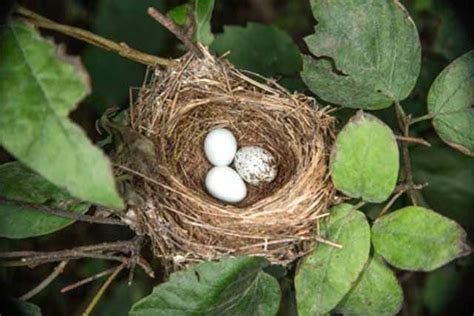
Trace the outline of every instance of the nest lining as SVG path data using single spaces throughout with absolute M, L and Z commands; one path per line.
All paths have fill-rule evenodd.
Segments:
M 130 205 L 127 215 L 134 220 L 132 226 L 138 233 L 150 236 L 156 256 L 168 259 L 175 269 L 192 262 L 217 259 L 226 255 L 252 255 L 263 256 L 273 263 L 286 264 L 303 255 L 319 240 L 317 225 L 319 220 L 327 215 L 327 209 L 334 195 L 334 189 L 328 174 L 328 151 L 334 139 L 334 120 L 324 109 L 320 109 L 312 98 L 299 94 L 291 94 L 272 81 L 263 84 L 239 72 L 225 60 L 215 58 L 204 50 L 205 57 L 201 59 L 189 54 L 181 58 L 175 67 L 155 71 L 149 83 L 140 90 L 137 101 L 130 110 L 130 125 L 136 131 L 146 136 L 153 142 L 156 153 L 153 165 L 144 172 L 133 172 L 133 187 L 144 201 L 139 205 Z M 204 184 L 205 175 L 211 167 L 203 151 L 204 139 L 208 132 L 217 127 L 226 127 L 236 135 L 239 146 L 254 145 L 267 149 L 275 156 L 278 166 L 278 177 L 270 184 L 257 187 L 248 185 L 248 195 L 240 204 L 228 205 L 215 199 L 206 192 Z M 124 162 L 121 170 L 133 171 Z

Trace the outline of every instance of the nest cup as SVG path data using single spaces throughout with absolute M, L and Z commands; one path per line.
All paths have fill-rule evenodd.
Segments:
M 124 161 L 118 170 L 131 174 L 134 191 L 141 197 L 142 203 L 128 206 L 127 219 L 135 230 L 150 237 L 155 255 L 162 258 L 175 270 L 189 263 L 216 259 L 229 255 L 252 255 L 266 257 L 271 263 L 286 264 L 308 252 L 316 242 L 323 241 L 319 236 L 319 220 L 328 215 L 327 210 L 334 195 L 334 189 L 328 174 L 328 153 L 334 138 L 334 119 L 311 98 L 300 94 L 291 94 L 270 80 L 263 84 L 264 78 L 254 79 L 237 70 L 225 60 L 214 57 L 204 50 L 204 58 L 188 54 L 166 70 L 156 69 L 148 82 L 142 87 L 130 112 L 130 126 L 153 142 L 155 154 L 150 166 L 142 170 L 135 170 Z M 208 132 L 217 127 L 225 127 L 232 131 L 237 139 L 239 147 L 250 145 L 260 146 L 270 151 L 278 162 L 278 176 L 272 183 L 256 187 L 248 185 L 248 195 L 241 203 L 232 205 L 217 200 L 206 192 L 204 180 L 211 166 L 204 154 L 204 140 Z

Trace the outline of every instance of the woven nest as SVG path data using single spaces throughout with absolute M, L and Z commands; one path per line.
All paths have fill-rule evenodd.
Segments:
M 204 50 L 204 58 L 198 58 L 190 54 L 184 56 L 174 66 L 164 70 L 157 69 L 138 94 L 137 100 L 130 110 L 130 127 L 146 137 L 154 144 L 154 155 L 149 168 L 136 169 L 132 163 L 120 162 L 119 170 L 132 176 L 132 186 L 143 202 L 128 207 L 127 220 L 138 233 L 149 235 L 155 254 L 176 269 L 189 263 L 216 259 L 228 255 L 252 255 L 266 257 L 271 263 L 286 264 L 305 254 L 319 241 L 325 242 L 319 236 L 319 220 L 325 217 L 335 191 L 328 175 L 328 153 L 334 138 L 334 119 L 311 98 L 300 94 L 291 94 L 270 80 L 262 85 L 262 78 L 254 80 L 233 68 L 226 60 L 215 58 Z M 258 187 L 248 186 L 248 195 L 240 204 L 228 205 L 215 199 L 206 192 L 203 180 L 211 166 L 205 157 L 203 145 L 206 134 L 215 127 L 226 127 L 234 133 L 240 146 L 257 145 L 269 150 L 278 162 L 278 177 L 271 183 Z

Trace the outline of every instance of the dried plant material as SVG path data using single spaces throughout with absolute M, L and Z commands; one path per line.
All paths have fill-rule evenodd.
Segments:
M 334 140 L 334 119 L 311 98 L 300 94 L 291 94 L 273 82 L 261 83 L 239 72 L 226 61 L 212 56 L 202 47 L 204 58 L 200 59 L 191 54 L 187 54 L 165 70 L 157 69 L 147 85 L 142 88 L 130 112 L 130 127 L 153 141 L 156 153 L 156 161 L 153 166 L 137 171 L 127 157 L 115 155 L 116 172 L 131 176 L 131 188 L 141 197 L 142 203 L 129 205 L 128 214 L 135 213 L 133 227 L 138 233 L 150 236 L 156 256 L 165 258 L 168 267 L 174 270 L 193 262 L 218 259 L 227 255 L 252 255 L 265 257 L 272 263 L 286 264 L 310 251 L 317 240 L 322 241 L 316 230 L 318 220 L 328 215 L 327 210 L 333 199 L 335 190 L 330 180 L 328 169 L 329 150 Z M 211 167 L 204 154 L 203 143 L 208 131 L 218 127 L 225 127 L 233 132 L 240 146 L 260 146 L 272 152 L 279 167 L 278 176 L 271 184 L 258 187 L 250 187 L 247 197 L 236 205 L 226 205 L 210 196 L 205 190 L 204 181 L 207 172 Z

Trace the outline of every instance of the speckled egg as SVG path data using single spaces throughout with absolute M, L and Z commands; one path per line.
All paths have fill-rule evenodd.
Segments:
M 246 146 L 239 149 L 236 154 L 234 160 L 234 167 L 242 178 L 248 183 L 256 186 L 265 183 L 270 183 L 276 178 L 278 171 L 275 158 L 269 151 L 263 148 L 255 146 Z

